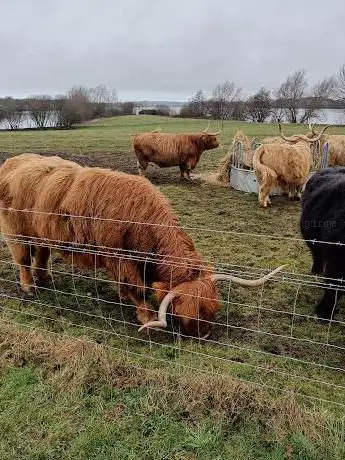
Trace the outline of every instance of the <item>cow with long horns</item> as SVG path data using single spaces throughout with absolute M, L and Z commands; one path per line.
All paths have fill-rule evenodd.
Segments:
M 132 136 L 132 144 L 137 160 L 139 174 L 144 175 L 149 163 L 153 163 L 162 168 L 175 166 L 179 166 L 182 179 L 186 178 L 190 179 L 190 172 L 195 169 L 204 151 L 214 149 L 220 147 L 217 138 L 221 131 L 211 133 L 208 126 L 205 130 L 200 133 L 179 133 L 164 133 L 152 132 L 139 134 Z
M 321 144 L 328 143 L 329 147 L 328 154 L 328 166 L 345 166 L 345 135 L 335 134 L 329 134 L 327 135 L 323 134 L 320 141 Z M 314 126 L 310 122 L 309 127 L 309 131 L 307 137 L 311 138 L 320 134 L 315 130 Z
M 255 151 L 253 159 L 253 167 L 259 183 L 259 202 L 262 207 L 266 207 L 271 203 L 269 196 L 275 187 L 280 186 L 283 190 L 287 191 L 290 199 L 295 199 L 300 200 L 304 184 L 308 179 L 311 169 L 313 161 L 311 149 L 311 145 L 320 139 L 327 127 L 325 127 L 318 137 L 311 138 L 302 135 L 289 137 L 284 136 L 281 129 L 281 125 L 279 123 L 280 136 L 287 143 L 279 144 L 263 144 Z
M 73 256 L 73 264 L 86 267 L 105 269 L 111 279 L 118 283 L 121 297 L 135 303 L 137 316 L 141 329 L 167 326 L 167 310 L 171 304 L 171 315 L 179 324 L 183 333 L 190 336 L 206 337 L 210 331 L 210 325 L 220 307 L 216 281 L 227 280 L 249 287 L 262 285 L 284 267 L 279 268 L 256 280 L 242 279 L 226 274 L 216 274 L 213 267 L 206 265 L 198 254 L 190 237 L 182 230 L 167 199 L 145 178 L 105 169 L 84 167 L 57 157 L 48 157 L 32 154 L 23 154 L 6 160 L 0 169 L 0 216 L 1 230 L 11 252 L 15 264 L 20 267 L 20 283 L 22 290 L 28 293 L 32 291 L 35 285 L 34 276 L 41 283 L 45 283 L 50 243 L 67 258 Z M 147 297 L 151 293 L 154 301 L 160 302 L 158 317 Z

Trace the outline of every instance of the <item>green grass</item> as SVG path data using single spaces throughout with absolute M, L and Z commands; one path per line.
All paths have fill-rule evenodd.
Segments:
M 216 373 L 252 383 L 259 392 L 262 384 L 305 395 L 298 400 L 311 407 L 315 398 L 345 403 L 344 372 L 323 368 L 324 364 L 337 368 L 344 368 L 344 327 L 340 324 L 327 324 L 297 317 L 291 323 L 291 313 L 310 314 L 322 290 L 291 283 L 287 279 L 269 283 L 263 289 L 248 289 L 232 286 L 229 297 L 228 286 L 221 287 L 225 305 L 218 317 L 213 333 L 214 342 L 203 346 L 194 340 L 175 341 L 165 332 L 150 334 L 151 343 L 147 343 L 147 336 L 138 334 L 134 308 L 127 306 L 120 308 L 109 303 L 118 299 L 104 273 L 96 283 L 81 276 L 93 276 L 82 271 L 71 272 L 71 267 L 60 262 L 53 265 L 54 286 L 55 292 L 40 289 L 37 298 L 18 300 L 15 269 L 7 262 L 11 257 L 4 246 L 1 250 L 0 285 L 2 316 L 4 321 L 76 336 L 83 335 L 113 348 L 119 356 L 124 356 L 132 363 L 148 369 L 159 369 L 183 375 L 191 369 L 210 379 Z M 285 197 L 272 197 L 273 206 L 266 210 L 259 208 L 256 195 L 245 194 L 197 179 L 189 183 L 180 183 L 178 168 L 161 169 L 151 166 L 146 175 L 171 201 L 175 211 L 205 259 L 217 264 L 268 269 L 288 262 L 288 272 L 301 280 L 307 280 L 311 264 L 310 255 L 303 241 L 275 239 L 271 237 L 300 238 L 298 223 L 301 204 L 288 202 Z M 130 135 L 159 128 L 169 132 L 197 132 L 206 126 L 206 121 L 173 119 L 150 116 L 106 119 L 72 131 L 44 131 L 0 132 L 0 154 L 2 159 L 22 152 L 53 153 L 93 166 L 105 166 L 137 174 L 135 155 L 131 152 Z M 196 428 L 174 420 L 174 414 L 163 410 L 156 419 L 146 416 L 152 425 L 166 431 L 166 445 L 175 453 L 176 446 L 184 445 L 181 456 L 178 449 L 175 457 L 161 454 L 160 439 L 154 439 L 151 453 L 146 458 L 243 458 L 288 458 L 285 444 L 301 453 L 290 458 L 321 458 L 322 449 L 293 430 L 279 446 L 266 445 L 267 429 L 262 429 L 247 420 L 227 437 L 222 424 L 210 428 L 210 419 L 205 415 Z M 81 409 L 79 422 L 70 426 L 74 437 L 82 447 L 90 440 L 89 453 L 79 458 L 111 458 L 111 452 L 121 452 L 120 458 L 141 458 L 129 450 L 140 448 L 140 433 L 132 414 L 123 425 L 124 434 L 115 434 L 94 408 L 86 412 Z M 277 136 L 278 126 L 227 122 L 220 137 L 223 147 L 203 154 L 195 172 L 215 172 L 226 153 L 236 130 L 241 129 L 250 137 Z M 40 408 L 38 389 L 49 385 L 43 377 L 28 386 L 29 393 L 25 411 L 33 404 Z M 65 396 L 56 392 L 52 407 L 45 410 L 52 415 L 62 407 Z M 83 407 L 83 400 L 89 396 L 83 392 L 73 396 L 71 407 Z M 306 132 L 306 127 L 286 125 L 283 130 L 288 134 Z M 54 458 L 55 453 L 36 453 L 31 445 L 30 458 Z M 6 419 L 16 421 L 15 409 L 20 402 L 12 393 L 13 415 L 7 413 Z M 47 444 L 40 439 L 35 449 L 47 449 L 56 444 L 54 440 Z M 343 418 L 343 408 L 330 405 L 326 409 Z M 129 451 L 122 451 L 112 438 L 118 438 L 128 446 Z M 40 365 L 30 368 L 30 375 L 40 376 Z M 345 133 L 344 128 L 331 127 L 329 133 Z M 89 427 L 88 434 L 78 432 L 84 424 Z M 22 369 L 8 378 L 21 378 Z M 63 409 L 59 418 L 70 420 Z M 211 129 L 219 129 L 218 122 L 212 122 Z M 70 458 L 78 458 L 76 451 L 71 450 Z M 259 305 L 273 311 L 257 310 Z M 212 448 L 219 453 L 211 457 Z M 29 442 L 32 434 L 23 437 Z
M 15 328 L 0 326 L 1 345 L 0 378 L 0 450 L 2 459 L 133 459 L 153 460 L 174 459 L 260 459 L 341 460 L 345 454 L 345 424 L 337 422 L 333 416 L 320 412 L 302 412 L 290 397 L 279 401 L 265 401 L 264 394 L 234 383 L 231 378 L 221 379 L 213 378 L 212 383 L 187 371 L 182 378 L 173 374 L 168 378 L 162 371 L 151 372 L 137 369 L 127 362 L 121 360 L 113 353 L 84 341 L 79 342 L 15 330 Z

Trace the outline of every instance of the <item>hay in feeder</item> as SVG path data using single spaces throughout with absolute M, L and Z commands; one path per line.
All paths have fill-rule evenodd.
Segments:
M 250 139 L 240 130 L 236 132 L 233 141 L 228 153 L 221 161 L 218 171 L 218 181 L 225 183 L 229 182 L 229 175 L 233 156 L 235 147 L 238 143 L 242 143 L 243 153 L 243 161 L 244 165 L 251 169 L 252 165 L 252 161 L 253 155 L 252 147 Z

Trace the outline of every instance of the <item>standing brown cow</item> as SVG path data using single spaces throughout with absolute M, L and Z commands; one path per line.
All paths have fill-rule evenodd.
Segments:
M 203 132 L 189 134 L 183 133 L 179 134 L 161 133 L 153 132 L 134 135 L 132 139 L 133 148 L 138 160 L 138 164 L 139 174 L 143 176 L 149 163 L 153 163 L 161 167 L 179 166 L 181 173 L 181 179 L 187 178 L 190 179 L 190 171 L 194 169 L 198 163 L 202 153 L 206 150 L 214 149 L 219 147 L 219 143 L 216 136 L 221 132 L 209 133 L 207 127 Z

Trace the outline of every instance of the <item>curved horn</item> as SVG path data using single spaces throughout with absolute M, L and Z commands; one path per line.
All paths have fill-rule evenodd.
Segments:
M 313 125 L 310 121 L 309 125 L 309 129 L 312 133 L 312 134 L 317 136 L 319 134 L 315 131 L 314 127 L 314 123 Z
M 296 135 L 291 136 L 289 137 L 285 136 L 282 132 L 282 128 L 280 122 L 279 124 L 279 131 L 280 137 L 284 140 L 288 142 L 296 142 L 298 141 L 297 137 L 299 137 Z
M 297 135 L 296 138 L 297 140 L 300 139 L 310 143 L 313 143 L 319 141 L 327 128 L 330 126 L 328 125 L 323 128 L 323 129 L 316 137 L 312 138 L 308 138 L 307 136 L 303 135 Z
M 204 133 L 208 133 L 208 131 L 210 127 L 210 122 L 209 120 L 208 125 L 204 130 L 201 131 Z
M 211 277 L 212 282 L 213 281 L 231 281 L 240 285 L 250 287 L 255 287 L 260 286 L 270 279 L 277 273 L 287 266 L 287 264 L 286 264 L 277 268 L 266 275 L 260 278 L 252 280 L 244 279 L 236 277 L 231 275 L 225 274 L 216 274 Z
M 223 131 L 221 130 L 218 131 L 213 133 L 207 133 L 208 135 L 217 136 L 218 135 Z
M 166 328 L 167 326 L 167 318 L 166 320 L 167 311 L 168 307 L 172 301 L 178 294 L 179 293 L 173 292 L 169 292 L 163 299 L 160 305 L 158 313 L 158 320 L 150 321 L 141 326 L 138 331 L 139 332 L 147 328 L 152 328 L 156 327 L 161 328 Z
M 216 274 L 211 276 L 211 281 L 223 281 L 221 280 L 231 281 L 240 285 L 250 287 L 255 287 L 260 286 L 273 277 L 277 273 L 287 266 L 287 263 L 277 268 L 271 272 L 264 276 L 258 279 L 253 280 L 243 279 L 231 275 L 225 274 Z M 168 308 L 170 304 L 175 297 L 179 295 L 177 292 L 170 291 L 163 299 L 160 305 L 158 313 L 158 320 L 150 321 L 146 323 L 139 328 L 138 333 L 148 328 L 167 328 L 167 321 L 166 317 Z

